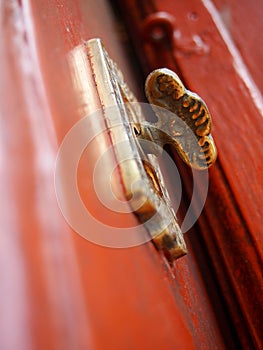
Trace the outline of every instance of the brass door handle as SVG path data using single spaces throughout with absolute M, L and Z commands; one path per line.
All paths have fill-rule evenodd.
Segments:
M 190 166 L 197 169 L 203 169 L 211 166 L 215 161 L 217 154 L 216 148 L 211 133 L 211 117 L 205 102 L 196 94 L 186 89 L 177 75 L 173 71 L 163 68 L 154 71 L 148 75 L 145 85 L 145 90 L 148 101 L 150 102 L 158 118 L 157 124 L 147 125 L 149 135 L 149 129 L 153 140 L 163 146 L 167 143 L 174 145 L 182 159 Z M 166 113 L 167 110 L 173 113 Z M 162 108 L 155 108 L 157 106 Z

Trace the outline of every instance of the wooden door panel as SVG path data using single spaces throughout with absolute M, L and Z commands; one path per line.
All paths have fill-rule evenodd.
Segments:
M 178 349 L 208 348 L 217 338 L 217 349 L 223 348 L 217 324 L 211 312 L 197 266 L 191 255 L 177 263 L 178 269 L 173 273 L 163 257 L 150 242 L 142 246 L 121 250 L 98 246 L 82 238 L 70 229 L 60 211 L 56 198 L 54 183 L 54 169 L 57 152 L 63 138 L 73 125 L 84 116 L 79 101 L 79 97 L 73 83 L 71 66 L 68 62 L 68 53 L 83 41 L 100 34 L 112 56 L 120 65 L 128 82 L 136 90 L 141 90 L 135 77 L 139 70 L 126 53 L 127 44 L 120 41 L 117 28 L 113 34 L 108 28 L 114 28 L 115 18 L 107 2 L 63 1 L 24 1 L 4 2 L 1 7 L 2 20 L 1 25 L 3 39 L 0 44 L 1 59 L 2 162 L 1 173 L 2 203 L 1 268 L 1 334 L 0 343 L 2 349 L 121 349 L 128 348 L 145 349 L 152 348 Z M 79 178 L 81 183 L 87 183 L 91 176 L 89 166 L 84 164 L 80 171 Z M 85 107 L 85 113 L 100 107 L 97 98 L 91 94 L 90 101 Z M 119 217 L 118 225 L 137 224 L 136 218 L 131 214 L 124 219 Z M 87 162 L 100 154 L 99 145 L 94 144 L 91 154 L 86 154 Z M 85 192 L 82 200 L 92 203 L 96 201 L 93 194 Z M 105 134 L 104 141 L 106 145 L 111 142 Z M 108 219 L 113 220 L 109 213 L 104 212 Z M 135 234 L 140 233 L 140 229 L 135 229 Z
M 262 300 L 262 236 L 260 206 L 262 202 L 262 149 L 260 144 L 262 109 L 262 98 L 254 87 L 252 78 L 260 90 L 262 81 L 257 63 L 261 58 L 260 45 L 256 46 L 251 21 L 246 36 L 250 50 L 255 55 L 249 55 L 242 44 L 240 32 L 242 13 L 253 14 L 255 23 L 260 26 L 260 16 L 254 6 L 235 7 L 234 3 L 228 2 L 235 11 L 231 33 L 241 56 L 252 77 L 247 77 L 238 67 L 238 58 L 225 39 L 206 1 L 120 1 L 121 16 L 111 3 L 104 0 L 64 0 L 58 1 L 25 0 L 21 1 L 4 1 L 0 7 L 2 39 L 0 43 L 1 129 L 1 214 L 2 230 L 0 249 L 0 349 L 209 349 L 261 348 Z M 113 249 L 97 245 L 84 239 L 68 226 L 57 202 L 54 184 L 54 171 L 57 152 L 65 135 L 81 118 L 101 107 L 95 85 L 89 89 L 89 101 L 83 105 L 75 84 L 77 64 L 73 67 L 69 59 L 73 50 L 84 41 L 94 37 L 101 37 L 109 54 L 118 64 L 132 90 L 143 100 L 143 83 L 145 75 L 152 69 L 163 66 L 173 69 L 180 75 L 188 87 L 198 92 L 206 101 L 213 115 L 215 141 L 219 151 L 218 163 L 210 171 L 210 188 L 205 209 L 198 222 L 186 235 L 189 253 L 170 267 L 163 255 L 154 248 L 152 241 L 137 247 L 122 249 Z M 133 214 L 122 216 L 108 211 L 99 202 L 94 191 L 89 191 L 93 176 L 91 166 L 112 142 L 105 132 L 85 153 L 81 161 L 78 176 L 83 201 L 111 225 L 135 226 L 139 223 Z M 144 26 L 147 17 L 160 11 L 165 12 L 170 32 L 164 41 L 152 42 Z M 185 206 L 191 189 L 189 170 L 179 162 L 177 164 L 184 182 Z M 119 175 L 115 173 L 114 184 L 123 198 Z M 176 42 L 171 41 L 172 16 L 175 20 Z M 127 27 L 137 53 L 137 58 L 123 25 Z M 226 3 L 218 0 L 214 3 L 221 12 Z M 144 234 L 144 227 L 136 227 L 133 234 Z M 111 157 L 108 164 L 115 166 L 117 161 Z M 99 181 L 104 182 L 104 173 L 99 175 Z M 96 233 L 95 226 L 90 225 L 89 230 Z

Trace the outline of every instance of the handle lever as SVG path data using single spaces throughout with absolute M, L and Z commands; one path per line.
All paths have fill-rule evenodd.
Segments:
M 205 169 L 211 166 L 215 162 L 217 155 L 216 147 L 211 134 L 211 117 L 205 102 L 196 94 L 186 89 L 177 75 L 172 71 L 165 68 L 153 70 L 146 79 L 145 88 L 146 95 L 158 119 L 158 123 L 150 123 L 146 122 L 141 125 L 140 132 L 138 136 L 144 139 L 150 140 L 162 147 L 166 144 L 172 144 L 186 164 L 194 168 L 199 169 Z

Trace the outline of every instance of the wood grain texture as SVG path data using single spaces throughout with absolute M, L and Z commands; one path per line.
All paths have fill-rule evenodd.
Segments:
M 212 1 L 150 1 L 142 8 L 139 2 L 125 1 L 120 5 L 123 15 L 130 13 L 125 18 L 139 58 L 146 74 L 153 69 L 164 67 L 174 70 L 191 90 L 196 91 L 206 102 L 212 114 L 215 140 L 218 150 L 218 162 L 210 171 L 210 189 L 203 215 L 200 217 L 194 233 L 190 233 L 189 240 L 194 250 L 209 291 L 223 333 L 231 329 L 230 335 L 225 337 L 226 343 L 234 342 L 233 348 L 252 349 L 262 349 L 262 309 L 263 303 L 262 258 L 263 236 L 261 220 L 262 192 L 262 184 L 263 178 L 261 137 L 262 129 L 262 78 L 257 70 L 260 65 L 252 63 L 261 60 L 262 49 L 254 44 L 258 34 L 258 26 L 251 27 L 251 23 L 261 23 L 260 11 L 255 11 L 259 2 L 247 3 L 245 9 L 240 3 L 234 7 L 232 2 L 224 2 L 231 9 L 230 13 L 234 23 L 230 34 Z M 162 18 L 158 25 L 165 29 L 160 39 L 153 38 L 153 26 L 149 26 L 149 22 L 157 26 L 156 18 L 161 12 Z M 190 186 L 187 171 L 182 165 L 178 163 L 186 188 Z M 174 25 L 174 33 L 170 31 L 168 23 Z M 240 32 L 245 31 L 246 43 Z M 218 8 L 224 3 L 216 0 Z
M 74 87 L 67 55 L 75 46 L 92 37 L 101 36 L 111 55 L 119 64 L 130 84 L 139 90 L 135 77 L 138 71 L 127 57 L 127 44 L 121 41 L 114 15 L 106 1 L 67 1 L 16 0 L 2 2 L 0 6 L 1 18 L 0 66 L 1 146 L 1 216 L 2 232 L 0 238 L 1 261 L 0 266 L 1 285 L 0 294 L 0 345 L 1 349 L 136 349 L 224 349 L 222 338 L 203 285 L 198 265 L 191 254 L 176 263 L 173 273 L 151 243 L 128 249 L 111 249 L 93 244 L 83 239 L 69 228 L 60 212 L 56 199 L 54 185 L 54 166 L 57 152 L 62 139 L 74 124 L 83 117 L 83 107 L 79 103 L 79 97 Z M 85 160 L 79 175 L 80 186 L 83 185 L 83 201 L 96 204 L 97 213 L 101 210 L 106 219 L 113 224 L 116 218 L 103 209 L 97 202 L 93 192 L 87 192 L 85 186 L 91 182 L 90 169 Z M 89 154 L 85 155 L 88 162 L 100 155 L 100 147 L 96 143 Z M 136 224 L 136 218 L 132 215 L 124 218 L 118 217 L 118 225 Z M 100 107 L 95 95 L 91 93 L 90 103 L 85 106 L 85 111 Z M 105 136 L 105 146 L 111 141 Z M 114 181 L 119 185 L 117 176 Z

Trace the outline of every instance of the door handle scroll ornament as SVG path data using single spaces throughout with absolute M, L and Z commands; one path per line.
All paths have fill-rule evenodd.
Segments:
M 109 133 L 113 147 L 126 198 L 133 212 L 144 225 L 157 249 L 162 250 L 170 262 L 186 254 L 186 245 L 174 211 L 171 202 L 157 159 L 165 144 L 169 143 L 174 146 L 183 160 L 190 166 L 200 169 L 206 169 L 215 161 L 216 151 L 213 140 L 210 134 L 211 128 L 211 118 L 206 106 L 198 96 L 186 90 L 177 75 L 168 69 L 159 69 L 151 73 L 146 80 L 145 89 L 147 98 L 158 119 L 158 123 L 149 123 L 145 118 L 147 111 L 136 99 L 125 82 L 121 73 L 117 66 L 110 58 L 102 44 L 100 39 L 91 39 L 84 44 L 84 49 L 91 68 L 97 91 L 103 110 L 105 123 Z M 116 112 L 112 114 L 111 106 L 117 107 Z M 124 154 L 131 156 L 123 161 Z M 120 139 L 126 142 L 120 143 Z M 138 186 L 141 182 L 142 186 Z
M 215 162 L 217 155 L 216 148 L 211 133 L 211 117 L 205 102 L 196 94 L 186 89 L 178 76 L 171 70 L 165 68 L 154 71 L 148 75 L 145 85 L 146 96 L 157 116 L 159 121 L 153 127 L 149 123 L 147 129 L 151 132 L 152 139 L 163 146 L 167 143 L 173 145 L 185 163 L 194 168 L 199 169 L 205 169 L 209 167 Z M 174 113 L 175 119 L 171 114 L 167 115 L 166 110 Z M 155 108 L 157 106 L 162 108 Z

